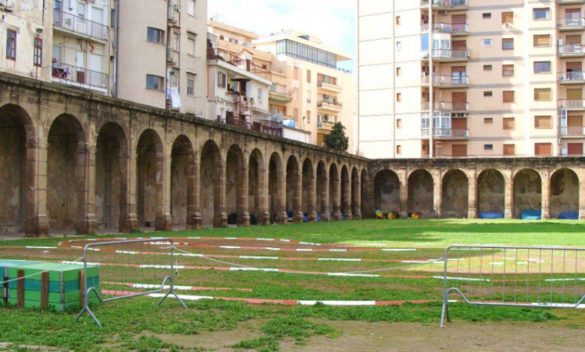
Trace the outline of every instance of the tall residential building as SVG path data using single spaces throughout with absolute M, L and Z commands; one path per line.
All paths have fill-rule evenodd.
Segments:
M 206 111 L 206 77 L 207 1 L 185 0 L 147 1 L 140 0 L 118 1 L 119 22 L 118 35 L 117 80 L 116 95 L 121 98 L 162 108 L 166 108 L 203 117 Z
M 585 2 L 571 0 L 545 1 L 511 0 L 436 0 L 396 1 L 358 0 L 358 103 L 359 154 L 376 158 L 420 158 L 431 157 L 583 155 L 585 100 L 582 95 L 585 82 L 583 74 L 585 19 Z

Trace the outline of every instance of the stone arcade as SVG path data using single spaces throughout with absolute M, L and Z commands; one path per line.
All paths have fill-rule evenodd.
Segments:
M 126 232 L 136 228 L 164 230 L 222 226 L 232 223 L 241 225 L 312 221 L 318 218 L 323 221 L 358 218 L 371 215 L 376 208 L 398 212 L 403 216 L 417 210 L 425 217 L 476 217 L 480 211 L 498 211 L 510 219 L 526 209 L 540 209 L 545 218 L 558 216 L 559 212 L 576 212 L 585 220 L 585 158 L 468 159 L 438 160 L 372 160 L 220 124 L 210 121 L 89 93 L 85 91 L 1 73 L 0 78 L 0 235 L 42 236 L 54 233 Z

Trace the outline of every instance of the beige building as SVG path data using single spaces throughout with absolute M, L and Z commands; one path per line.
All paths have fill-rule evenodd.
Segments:
M 426 157 L 582 155 L 585 139 L 583 114 L 585 110 L 582 67 L 585 56 L 583 45 L 585 2 L 568 0 L 551 1 L 493 0 L 424 0 L 397 2 L 370 0 L 358 0 L 359 132 L 359 154 L 376 158 L 415 158 Z
M 206 71 L 206 35 L 207 1 L 184 0 L 148 1 L 148 6 L 144 0 L 119 1 L 120 25 L 118 31 L 119 40 L 117 44 L 118 48 L 117 97 L 162 108 L 166 108 L 203 117 L 206 110 L 205 83 Z

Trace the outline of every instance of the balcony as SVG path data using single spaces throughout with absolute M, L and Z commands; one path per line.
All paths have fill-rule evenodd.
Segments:
M 437 62 L 465 62 L 469 60 L 470 56 L 470 49 L 432 49 L 433 60 Z M 428 52 L 424 52 L 423 60 L 429 60 L 429 56 Z
M 52 73 L 53 81 L 59 82 L 75 86 L 97 90 L 107 94 L 109 83 L 109 79 L 107 74 L 95 71 L 89 70 L 85 68 L 62 64 L 54 64 L 52 68 Z
M 565 85 L 570 85 L 585 84 L 585 77 L 582 71 L 577 71 L 575 72 L 567 72 L 560 75 L 559 78 L 560 84 Z
M 285 104 L 291 102 L 293 98 L 290 91 L 288 91 L 286 87 L 273 84 L 271 87 L 269 94 L 271 102 L 281 103 Z
M 332 83 L 321 81 L 322 82 L 318 82 L 318 88 L 324 91 L 327 91 L 337 93 L 341 93 L 342 91 L 342 86 L 339 85 L 335 83 Z
M 560 19 L 557 24 L 560 31 L 580 31 L 585 30 L 585 18 L 578 17 L 580 18 L 568 18 Z
M 581 126 L 578 126 L 574 127 L 568 126 L 570 127 L 561 127 L 560 130 L 560 135 L 565 138 L 585 138 L 585 127 Z
M 453 88 L 455 89 L 460 88 L 464 88 L 468 87 L 469 83 L 469 77 L 466 75 L 460 75 L 448 76 L 434 75 L 433 78 L 433 86 L 440 88 L 448 88 L 446 89 Z M 423 75 L 422 80 L 423 84 L 428 85 L 430 80 L 428 75 Z
M 335 124 L 335 121 L 329 117 L 327 118 L 319 117 L 317 121 L 317 126 L 320 131 L 320 132 L 324 132 L 326 133 L 330 132 Z
M 335 100 L 322 100 L 317 103 L 318 108 L 322 110 L 326 110 L 335 112 L 339 112 L 342 111 L 343 105 L 339 102 Z
M 75 34 L 83 38 L 88 38 L 107 42 L 108 38 L 109 27 L 103 24 L 92 21 L 85 18 L 68 13 L 55 9 L 54 12 L 54 27 L 61 29 L 69 33 Z
M 560 57 L 585 57 L 585 45 L 581 44 L 566 44 L 562 45 L 558 45 L 558 52 Z
M 585 0 L 557 0 L 557 3 L 560 5 L 572 5 L 581 4 L 585 4 Z
M 434 23 L 433 26 L 433 31 L 437 33 L 441 33 L 450 34 L 453 36 L 461 36 L 469 34 L 469 25 L 464 23 L 460 24 L 442 23 Z M 422 26 L 423 32 L 428 32 L 429 28 L 429 24 L 425 22 Z
M 432 1 L 432 5 L 433 9 L 438 10 L 445 11 L 449 11 L 466 10 L 468 7 L 468 1 L 466 0 L 421 0 L 421 8 L 428 8 L 430 1 Z
M 582 100 L 560 100 L 559 103 L 559 108 L 564 111 L 585 111 L 585 100 L 580 99 Z
M 434 128 L 432 134 L 434 139 L 441 140 L 465 140 L 469 139 L 469 130 L 467 129 L 438 128 Z M 429 138 L 431 134 L 429 128 L 421 128 L 421 134 L 423 138 Z
M 450 112 L 466 112 L 470 110 L 470 106 L 468 102 L 435 102 L 433 111 Z M 430 106 L 429 102 L 423 102 L 421 106 L 422 111 L 426 111 L 430 110 Z

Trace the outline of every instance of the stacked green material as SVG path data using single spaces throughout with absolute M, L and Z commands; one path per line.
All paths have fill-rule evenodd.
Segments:
M 0 259 L 0 304 L 5 304 L 8 297 L 8 268 L 26 265 L 35 264 L 41 263 L 37 261 L 13 260 L 8 260 Z
M 18 271 L 22 270 L 24 273 L 24 308 L 40 308 L 42 299 L 42 272 L 48 272 L 48 306 L 58 311 L 64 311 L 76 309 L 81 307 L 81 299 L 82 295 L 80 281 L 80 274 L 83 270 L 83 265 L 70 264 L 40 263 L 36 262 L 17 266 L 7 267 L 5 271 L 9 280 L 14 280 L 18 278 Z M 95 287 L 99 290 L 99 267 L 88 267 L 86 277 L 86 288 Z M 15 305 L 18 303 L 18 281 L 10 281 L 8 285 L 8 303 Z M 92 301 L 96 300 L 92 295 Z

